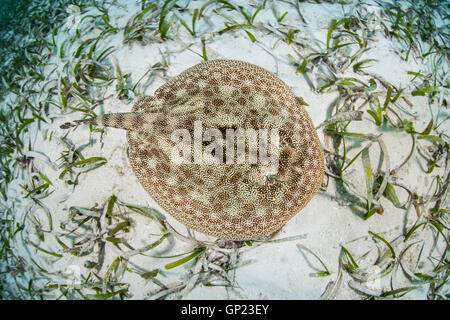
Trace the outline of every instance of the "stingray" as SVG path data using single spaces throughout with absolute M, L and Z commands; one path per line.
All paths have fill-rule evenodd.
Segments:
M 101 115 L 90 119 L 77 120 L 63 124 L 61 128 L 65 129 L 83 124 L 89 124 L 127 130 L 130 163 L 133 171 L 141 185 L 160 206 L 177 220 L 192 229 L 225 240 L 247 240 L 261 238 L 277 231 L 309 202 L 322 183 L 324 172 L 323 152 L 311 119 L 303 107 L 304 102 L 279 78 L 261 67 L 245 62 L 233 60 L 213 60 L 198 64 L 186 70 L 156 90 L 153 97 L 147 96 L 138 98 L 130 112 Z M 174 140 L 174 132 L 180 133 L 180 140 L 185 135 L 195 136 L 196 130 L 201 123 L 201 128 L 215 128 L 217 133 L 240 132 L 239 129 L 258 132 L 262 129 L 277 130 L 277 135 L 267 137 L 277 154 L 276 171 L 271 164 L 251 161 L 251 149 L 246 143 L 244 151 L 248 151 L 240 161 L 212 161 L 206 162 L 198 161 L 198 148 L 211 159 L 225 159 L 225 152 L 218 147 L 226 145 L 224 135 L 222 140 L 216 135 L 202 140 L 195 151 L 195 142 L 191 145 Z M 259 135 L 256 142 L 263 142 L 263 136 Z M 230 145 L 233 150 L 238 154 L 236 146 Z M 173 160 L 178 154 L 179 160 Z

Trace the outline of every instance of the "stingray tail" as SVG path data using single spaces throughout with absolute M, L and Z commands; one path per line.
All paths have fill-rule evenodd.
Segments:
M 145 116 L 138 113 L 130 112 L 128 113 L 118 113 L 101 115 L 93 118 L 80 120 L 76 120 L 71 122 L 67 122 L 61 125 L 60 128 L 65 129 L 88 124 L 105 127 L 112 127 L 120 129 L 130 130 L 134 127 L 139 126 L 142 122 L 142 117 Z

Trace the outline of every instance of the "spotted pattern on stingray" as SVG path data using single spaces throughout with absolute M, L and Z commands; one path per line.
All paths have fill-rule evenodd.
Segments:
M 191 67 L 156 90 L 154 97 L 140 97 L 129 113 L 103 115 L 92 119 L 82 120 L 64 124 L 62 128 L 88 123 L 119 128 L 128 130 L 129 158 L 134 173 L 144 188 L 157 203 L 175 218 L 190 228 L 222 239 L 233 240 L 256 239 L 277 231 L 306 205 L 319 188 L 323 179 L 324 169 L 322 149 L 311 119 L 290 88 L 273 74 L 258 66 L 235 60 L 212 60 Z M 194 122 L 201 120 L 204 128 L 242 128 L 279 129 L 280 141 L 280 159 L 277 177 L 269 178 L 261 173 L 260 164 L 217 164 L 211 165 L 191 163 L 187 164 L 176 164 L 170 161 L 174 143 L 171 139 L 171 134 L 175 129 L 184 128 L 193 136 Z

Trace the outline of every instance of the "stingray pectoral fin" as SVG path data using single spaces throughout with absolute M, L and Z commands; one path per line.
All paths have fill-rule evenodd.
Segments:
M 145 112 L 129 112 L 127 113 L 118 113 L 101 115 L 93 118 L 73 121 L 62 124 L 59 128 L 66 129 L 80 125 L 86 124 L 90 124 L 105 127 L 112 127 L 120 129 L 131 130 L 139 127 L 143 124 L 144 120 L 149 117 L 149 114 Z

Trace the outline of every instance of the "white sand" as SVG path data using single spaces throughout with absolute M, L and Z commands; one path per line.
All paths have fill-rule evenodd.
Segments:
M 275 239 L 304 234 L 304 239 L 241 248 L 240 261 L 245 264 L 236 269 L 236 290 L 198 285 L 184 296 L 191 299 L 318 299 L 330 281 L 337 281 L 339 254 L 343 244 L 357 258 L 372 249 L 366 260 L 360 261 L 361 266 L 372 264 L 376 258 L 376 245 L 384 250 L 383 244 L 372 240 L 367 231 L 379 234 L 389 241 L 401 235 L 405 224 L 410 227 L 417 217 L 413 207 L 407 211 L 395 208 L 390 201 L 382 197 L 380 202 L 384 208 L 384 215 L 376 214 L 367 221 L 353 213 L 347 200 L 336 201 L 335 183 L 331 177 L 327 191 L 318 193 L 302 211 L 285 225 Z M 122 44 L 123 31 L 98 44 L 103 48 L 114 45 L 116 50 L 109 58 L 116 57 L 123 73 L 130 73 L 134 84 L 153 64 L 163 61 L 160 53 L 164 51 L 169 63 L 165 78 L 160 71 L 145 93 L 150 95 L 169 78 L 202 61 L 198 55 L 182 48 L 182 42 L 195 52 L 201 53 L 200 37 L 205 37 L 208 59 L 226 58 L 244 60 L 261 66 L 275 73 L 308 103 L 307 110 L 316 126 L 323 122 L 329 115 L 329 106 L 338 96 L 337 91 L 319 94 L 312 91 L 305 80 L 289 62 L 287 54 L 297 57 L 293 46 L 277 40 L 276 36 L 250 29 L 257 39 L 258 43 L 252 43 L 244 31 L 237 29 L 220 35 L 211 33 L 224 28 L 224 18 L 210 12 L 217 6 L 210 6 L 197 25 L 198 36 L 194 38 L 179 24 L 174 23 L 168 34 L 183 40 L 154 41 L 145 47 L 135 43 L 129 46 Z M 97 133 L 92 134 L 93 142 L 82 151 L 85 157 L 101 156 L 108 160 L 107 164 L 80 176 L 75 189 L 57 178 L 61 172 L 38 160 L 33 162 L 37 170 L 45 174 L 54 184 L 54 192 L 42 201 L 52 214 L 54 234 L 61 233 L 60 224 L 67 221 L 69 207 L 103 207 L 112 194 L 127 203 L 159 209 L 175 229 L 184 234 L 186 230 L 152 200 L 133 175 L 125 153 L 126 139 L 124 131 L 108 128 L 102 137 Z M 411 76 L 406 71 L 424 72 L 429 66 L 422 61 L 411 58 L 405 63 L 395 51 L 393 42 L 378 32 L 369 45 L 370 49 L 360 59 L 378 59 L 367 71 L 409 92 L 415 88 L 410 85 Z M 277 2 L 279 13 L 289 12 L 283 21 L 287 25 L 300 29 L 297 37 L 307 37 L 324 47 L 330 20 L 343 18 L 342 5 L 301 3 L 302 14 L 309 24 L 302 25 L 295 9 L 284 2 Z M 39 279 L 38 272 L 29 271 L 41 285 L 70 282 L 71 276 L 66 278 L 61 274 L 73 268 L 85 276 L 90 272 L 83 265 L 85 261 L 95 259 L 93 254 L 81 258 L 66 254 L 60 260 L 25 244 L 16 236 L 15 251 L 27 261 L 32 258 L 52 274 Z M 60 115 L 55 108 L 52 124 L 39 127 L 31 125 L 28 133 L 32 150 L 45 154 L 55 164 L 65 147 L 57 140 L 67 132 L 58 128 L 61 123 L 79 118 L 81 113 L 77 112 Z M 379 131 L 369 114 L 364 113 L 363 121 L 351 123 L 349 132 L 381 133 L 388 150 L 391 168 L 398 166 L 410 152 L 411 140 L 408 134 L 395 131 Z M 8 189 L 9 206 L 14 208 L 18 221 L 24 219 L 26 227 L 23 237 L 39 244 L 27 211 L 33 205 L 34 214 L 45 224 L 46 212 L 37 210 L 20 185 L 27 181 L 26 173 L 20 173 Z M 416 154 L 397 174 L 401 182 L 420 194 L 429 194 L 433 176 L 443 173 L 443 168 L 436 168 L 432 175 L 425 174 L 426 162 Z M 125 214 L 133 222 L 129 233 L 117 234 L 137 249 L 157 240 L 160 233 L 156 223 L 128 210 Z M 415 107 L 411 109 L 404 102 L 398 102 L 413 115 L 416 130 L 421 132 L 432 118 L 426 97 L 414 97 L 406 94 Z M 125 272 L 120 281 L 130 284 L 129 291 L 133 299 L 148 298 L 158 287 L 135 273 Z M 118 1 L 128 9 L 112 6 L 109 10 L 112 25 L 123 27 L 127 21 L 140 7 L 133 1 Z M 176 239 L 173 247 L 165 242 L 147 254 L 168 256 L 193 250 L 191 243 Z M 159 274 L 158 279 L 167 286 L 187 280 L 192 263 Z M 138 255 L 132 257 L 128 266 L 135 265 L 149 271 L 178 259 L 158 259 Z M 361 195 L 365 196 L 365 182 L 360 158 L 348 170 L 346 177 L 354 183 Z M 131 104 L 112 97 L 94 111 L 98 113 L 125 112 L 131 110 Z M 324 270 L 310 254 L 306 253 L 311 265 L 296 247 L 299 243 L 310 249 L 321 258 L 332 274 L 327 277 L 311 277 L 311 273 Z M 88 143 L 90 134 L 88 127 L 81 127 L 68 133 L 68 138 L 77 146 Z M 342 284 L 334 297 L 341 299 L 358 299 L 363 297 L 348 287 L 349 276 L 344 274 Z M 103 276 L 114 259 L 123 253 L 111 244 L 106 243 L 105 261 L 99 275 Z M 267 1 L 267 8 L 256 17 L 256 22 L 276 27 L 277 23 Z M 63 252 L 52 235 L 47 235 L 40 246 L 54 252 Z M 395 270 L 394 289 L 412 285 L 402 275 L 401 270 Z M 374 172 L 379 164 L 379 146 L 375 143 L 370 149 L 370 156 Z M 426 299 L 427 286 L 407 294 L 404 298 Z M 378 289 L 390 290 L 390 275 L 380 280 Z M 57 35 L 57 41 L 60 45 L 70 34 L 64 27 Z M 354 74 L 350 66 L 342 76 L 355 77 L 367 82 L 369 78 Z M 221 13 L 243 22 L 236 13 L 220 9 Z M 399 188 L 398 193 L 401 203 L 407 199 L 407 194 Z M 191 1 L 190 8 L 200 7 L 206 1 Z M 361 148 L 349 150 L 348 159 L 352 158 Z M 44 138 L 44 132 L 54 134 L 51 142 Z M 347 5 L 345 9 L 347 14 L 359 7 Z M 50 60 L 61 65 L 65 62 L 55 56 Z M 115 94 L 113 83 L 105 95 Z M 323 145 L 325 140 L 322 130 L 317 130 Z M 420 238 L 430 240 L 432 234 L 424 233 Z M 369 9 L 378 13 L 378 7 L 374 2 Z M 424 266 L 423 273 L 430 271 L 430 266 Z M 187 21 L 190 25 L 190 15 L 185 15 Z M 298 48 L 303 55 L 309 52 Z M 375 21 L 375 29 L 380 28 Z

